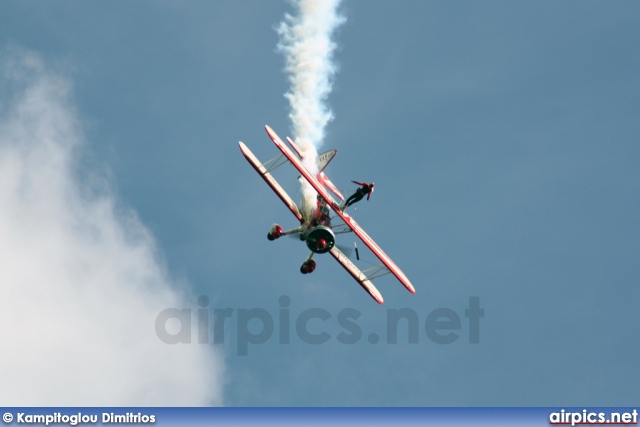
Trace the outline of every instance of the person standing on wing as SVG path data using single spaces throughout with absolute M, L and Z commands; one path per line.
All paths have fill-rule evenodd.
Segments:
M 356 192 L 349 197 L 342 206 L 343 212 L 345 208 L 363 199 L 366 194 L 368 201 L 374 189 L 374 183 L 368 184 L 369 183 L 354 181 L 352 179 L 352 182 L 361 186 L 361 187 L 356 190 Z

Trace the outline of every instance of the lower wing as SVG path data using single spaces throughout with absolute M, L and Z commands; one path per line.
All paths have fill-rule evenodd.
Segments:
M 362 271 L 360 271 L 350 259 L 335 246 L 329 252 L 361 286 L 380 304 L 384 303 L 383 297 L 373 284 Z

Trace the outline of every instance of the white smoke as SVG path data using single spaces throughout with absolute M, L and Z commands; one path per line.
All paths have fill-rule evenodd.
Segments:
M 297 16 L 285 15 L 285 21 L 280 24 L 278 31 L 281 38 L 278 48 L 286 57 L 286 68 L 291 86 L 290 91 L 285 95 L 291 106 L 290 118 L 292 122 L 292 130 L 294 138 L 304 154 L 303 163 L 314 175 L 317 171 L 316 161 L 318 148 L 322 145 L 325 134 L 325 127 L 334 116 L 325 103 L 332 88 L 332 83 L 336 70 L 333 58 L 336 45 L 331 38 L 335 29 L 345 21 L 344 17 L 338 14 L 337 9 L 341 0 L 299 0 L 294 2 L 298 12 Z M 304 179 L 302 189 L 305 200 L 310 207 L 315 204 L 316 193 Z
M 132 212 L 119 208 L 106 180 L 78 173 L 79 151 L 84 143 L 80 122 L 70 99 L 70 82 L 33 54 L 14 50 L 0 55 L 0 300 L 3 306 L 0 312 L 0 401 L 9 406 L 85 406 L 218 405 L 222 403 L 223 360 L 210 346 L 194 344 L 172 345 L 163 343 L 155 334 L 155 318 L 164 309 L 189 307 L 159 260 L 153 238 Z

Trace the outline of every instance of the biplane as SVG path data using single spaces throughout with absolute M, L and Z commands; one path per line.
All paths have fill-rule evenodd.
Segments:
M 386 274 L 391 274 L 397 278 L 409 292 L 415 293 L 415 289 L 405 274 L 345 210 L 345 206 L 335 201 L 330 192 L 341 200 L 345 199 L 323 171 L 336 154 L 336 150 L 331 150 L 318 156 L 316 161 L 317 173 L 312 173 L 303 163 L 303 153 L 291 138 L 287 138 L 291 150 L 269 126 L 265 126 L 268 135 L 281 153 L 265 163 L 261 163 L 243 142 L 239 142 L 240 148 L 246 159 L 283 202 L 299 222 L 299 226 L 285 231 L 279 224 L 273 224 L 266 235 L 269 240 L 275 240 L 286 235 L 299 235 L 300 240 L 305 242 L 307 247 L 311 252 L 300 267 L 301 273 L 306 274 L 313 272 L 316 266 L 314 255 L 328 253 L 380 304 L 385 303 L 382 296 L 371 280 Z M 315 206 L 307 206 L 303 196 L 300 208 L 272 176 L 271 171 L 289 161 L 300 174 L 302 179 L 306 180 L 317 193 Z M 353 232 L 371 251 L 379 260 L 381 264 L 362 271 L 336 245 L 336 234 Z M 342 220 L 339 224 L 334 221 L 337 219 Z

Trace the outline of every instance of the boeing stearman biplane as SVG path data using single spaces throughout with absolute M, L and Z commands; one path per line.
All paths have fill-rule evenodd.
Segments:
M 318 173 L 314 176 L 302 162 L 303 153 L 291 138 L 286 139 L 295 152 L 295 154 L 286 146 L 280 138 L 268 125 L 264 127 L 281 154 L 262 164 L 243 142 L 239 142 L 240 148 L 246 159 L 286 205 L 300 223 L 298 227 L 284 231 L 281 226 L 274 224 L 270 229 L 267 236 L 270 241 L 285 235 L 298 235 L 311 251 L 299 270 L 304 274 L 312 273 L 317 265 L 312 257 L 316 254 L 330 253 L 361 286 L 381 305 L 384 301 L 381 294 L 370 280 L 390 273 L 396 277 L 412 294 L 416 291 L 407 277 L 397 266 L 344 209 L 344 205 L 339 205 L 331 195 L 329 190 L 340 199 L 344 198 L 323 171 L 335 155 L 337 150 L 331 150 L 318 156 L 317 163 Z M 315 206 L 306 206 L 304 197 L 300 208 L 291 198 L 271 175 L 272 171 L 288 161 L 292 164 L 317 193 L 317 202 Z M 362 271 L 336 246 L 336 234 L 353 232 L 373 253 L 380 260 L 381 265 Z M 330 209 L 342 220 L 341 224 L 331 224 Z

